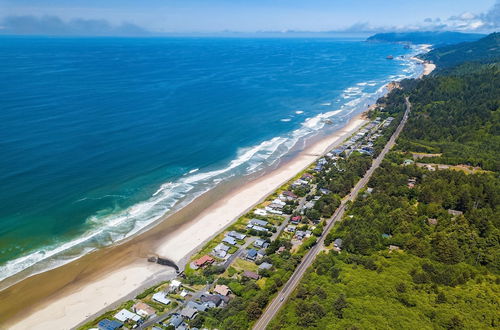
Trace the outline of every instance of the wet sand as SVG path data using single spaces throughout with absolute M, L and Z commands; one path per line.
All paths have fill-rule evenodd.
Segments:
M 138 293 L 157 282 L 171 278 L 176 275 L 172 268 L 146 262 L 147 257 L 154 254 L 169 258 L 183 267 L 189 256 L 210 239 L 277 188 L 313 162 L 322 154 L 349 136 L 367 121 L 359 115 L 349 121 L 346 126 L 314 143 L 291 159 L 285 159 L 279 167 L 259 177 L 251 179 L 241 178 L 221 185 L 197 198 L 190 204 L 149 230 L 121 244 L 96 251 L 63 266 L 28 278 L 0 292 L 0 324 L 11 329 L 67 329 L 77 325 L 106 308 L 133 297 Z

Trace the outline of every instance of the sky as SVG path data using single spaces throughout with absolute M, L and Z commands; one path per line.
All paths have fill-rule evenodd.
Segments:
M 100 0 L 0 0 L 0 33 L 19 34 L 95 34 L 124 35 L 178 33 L 215 33 L 229 31 L 250 33 L 265 31 L 306 31 L 317 32 L 332 31 L 348 33 L 370 33 L 390 31 L 433 30 L 445 30 L 475 32 L 488 32 L 497 31 L 500 24 L 500 0 L 294 0 Z

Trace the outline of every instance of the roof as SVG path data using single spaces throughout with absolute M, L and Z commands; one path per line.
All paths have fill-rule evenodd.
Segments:
M 171 281 L 170 286 L 173 287 L 177 287 L 177 288 L 181 286 L 182 282 L 178 280 L 175 280 L 175 279 Z
M 207 255 L 205 255 L 200 258 L 196 260 L 194 262 L 196 266 L 202 266 L 206 264 L 207 263 L 213 263 L 214 261 L 214 260 L 211 256 Z
M 145 303 L 141 301 L 139 301 L 133 306 L 133 310 L 140 315 L 147 316 L 149 316 L 155 314 L 156 311 L 152 307 Z
M 231 231 L 228 233 L 228 237 L 229 236 L 239 239 L 243 239 L 247 236 L 245 234 L 239 233 L 235 231 Z
M 153 300 L 159 302 L 163 304 L 168 305 L 171 301 L 170 299 L 166 298 L 167 294 L 164 292 L 156 292 L 152 297 Z
M 245 270 L 243 274 L 243 276 L 248 278 L 257 280 L 261 277 L 259 275 L 254 272 L 246 270 Z
M 342 247 L 343 240 L 340 238 L 338 238 L 334 240 L 334 245 L 338 247 Z
M 215 304 L 215 306 L 219 306 L 222 301 L 222 297 L 219 295 L 204 295 L 200 298 L 202 302 L 211 302 Z
M 236 239 L 233 237 L 229 236 L 225 236 L 223 240 L 221 241 L 232 245 L 236 245 L 237 243 Z
M 214 251 L 220 250 L 223 251 L 227 252 L 230 248 L 230 247 L 222 243 L 218 244 L 214 249 Z
M 132 321 L 137 321 L 141 319 L 142 318 L 138 315 L 127 310 L 127 309 L 123 309 L 114 315 L 114 318 L 118 319 L 120 321 L 125 322 L 130 319 L 134 320 Z
M 205 311 L 207 308 L 207 306 L 194 301 L 190 301 L 187 303 L 187 307 L 190 307 L 196 309 L 198 311 Z
M 179 315 L 175 315 L 170 319 L 169 324 L 170 325 L 171 325 L 177 328 L 177 327 L 183 323 L 183 318 Z
M 224 285 L 216 285 L 213 291 L 216 293 L 226 296 L 230 293 L 230 290 L 228 286 Z
M 261 220 L 259 219 L 254 219 L 256 218 L 250 220 L 251 225 L 252 224 L 260 226 L 266 226 L 268 223 L 268 221 Z
M 190 306 L 186 307 L 179 313 L 183 316 L 187 318 L 191 319 L 197 314 L 198 310 Z
M 265 262 L 263 262 L 259 267 L 259 269 L 270 269 L 273 265 L 269 263 Z
M 247 256 L 250 257 L 256 257 L 257 255 L 257 251 L 254 249 L 249 249 L 247 252 Z
M 104 319 L 99 322 L 98 323 L 98 328 L 101 330 L 114 330 L 119 328 L 122 327 L 123 324 L 114 320 Z

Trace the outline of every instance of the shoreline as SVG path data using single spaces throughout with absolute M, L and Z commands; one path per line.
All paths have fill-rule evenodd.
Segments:
M 49 329 L 74 327 L 83 323 L 90 317 L 135 295 L 157 282 L 175 277 L 175 271 L 171 268 L 147 262 L 147 257 L 154 254 L 171 259 L 182 269 L 190 257 L 194 253 L 213 237 L 287 181 L 306 168 L 324 153 L 343 141 L 367 122 L 360 113 L 349 120 L 343 127 L 311 144 L 291 159 L 287 159 L 269 172 L 247 181 L 241 179 L 210 191 L 198 197 L 191 203 L 154 227 L 119 245 L 104 248 L 60 267 L 27 278 L 9 287 L 0 293 L 0 315 L 10 315 L 9 318 L 0 317 L 0 322 L 13 329 Z M 22 299 L 13 305 L 19 294 L 29 292 L 37 291 L 33 299 Z M 47 281 L 54 281 L 49 285 L 39 284 Z M 109 264 L 105 265 L 108 258 L 114 259 Z M 21 313 L 27 317 L 18 318 Z
M 153 254 L 172 259 L 182 269 L 192 255 L 208 241 L 275 190 L 308 166 L 324 153 L 343 141 L 367 122 L 362 113 L 353 117 L 345 125 L 334 132 L 320 138 L 309 146 L 298 152 L 293 158 L 287 157 L 276 167 L 256 177 L 237 179 L 230 183 L 224 184 L 198 197 L 192 202 L 174 214 L 162 218 L 162 222 L 125 242 L 96 251 L 79 259 L 57 268 L 25 279 L 0 292 L 0 322 L 15 329 L 26 329 L 33 328 L 42 329 L 65 328 L 81 325 L 85 320 L 130 298 L 157 282 L 175 277 L 175 271 L 170 268 L 146 262 L 146 258 Z M 424 68 L 422 76 L 430 73 L 434 68 L 426 69 L 426 63 L 422 61 Z M 21 313 L 28 316 L 20 319 Z

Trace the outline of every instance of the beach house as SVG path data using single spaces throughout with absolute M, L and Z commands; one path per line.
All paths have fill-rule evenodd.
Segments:
M 239 233 L 235 231 L 230 231 L 227 235 L 236 239 L 240 240 L 244 240 L 246 236 L 245 234 Z
M 97 325 L 99 330 L 115 330 L 120 328 L 124 325 L 123 324 L 114 320 L 104 319 L 100 321 L 99 321 Z
M 156 293 L 152 296 L 152 300 L 163 304 L 166 305 L 170 304 L 171 300 L 167 298 L 167 293 L 163 291 L 161 291 Z
M 212 264 L 215 260 L 210 256 L 209 255 L 205 255 L 200 258 L 194 261 L 194 265 L 197 267 L 204 267 L 204 266 Z
M 134 304 L 132 308 L 134 312 L 142 317 L 148 318 L 149 317 L 155 314 L 156 312 L 152 307 L 141 301 L 140 301 L 135 304 Z
M 126 322 L 129 320 L 135 321 L 136 322 L 140 320 L 141 318 L 140 316 L 134 313 L 127 310 L 127 309 L 123 309 L 114 315 L 114 318 L 122 322 Z
M 235 238 L 228 235 L 226 236 L 225 236 L 223 240 L 222 241 L 222 242 L 227 243 L 231 245 L 236 245 L 237 243 L 236 239 Z

